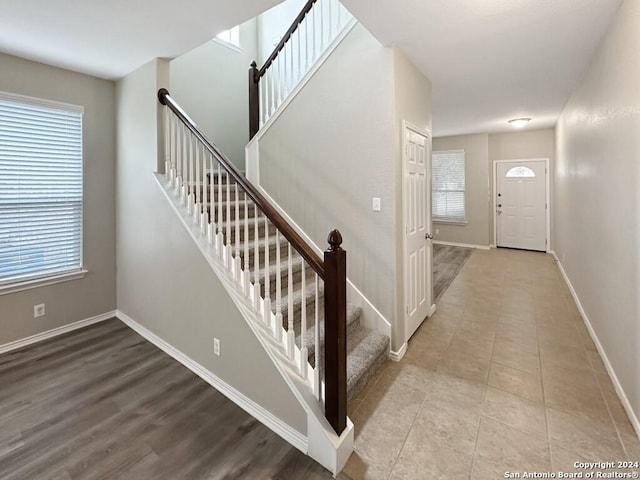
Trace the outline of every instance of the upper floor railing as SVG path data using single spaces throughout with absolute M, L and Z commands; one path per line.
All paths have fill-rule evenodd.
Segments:
M 259 69 L 255 61 L 251 64 L 249 71 L 249 122 L 250 138 L 252 138 L 274 113 L 300 81 L 353 18 L 338 0 L 309 0 L 305 5 L 267 59 Z

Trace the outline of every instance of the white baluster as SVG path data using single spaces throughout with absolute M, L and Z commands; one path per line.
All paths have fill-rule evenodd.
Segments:
M 299 82 L 302 76 L 302 50 L 301 31 L 302 25 L 299 25 L 297 31 L 297 63 L 296 80 L 294 86 Z
M 231 249 L 232 241 L 231 222 L 230 207 L 231 189 L 230 180 L 228 175 L 226 171 L 224 173 L 226 185 L 226 223 L 227 225 L 225 243 L 225 260 L 227 268 L 231 270 Z M 222 210 L 219 215 L 222 217 Z
M 333 26 L 332 9 L 332 0 L 328 0 L 327 2 L 328 16 L 328 43 L 330 43 L 332 39 Z
M 301 342 L 300 341 L 301 348 L 300 363 L 299 368 L 301 377 L 306 379 L 307 375 L 308 355 L 308 349 L 306 345 L 307 321 L 307 311 L 306 302 L 303 301 L 303 304 L 301 312 L 301 328 L 300 332 Z M 302 293 L 306 292 L 306 276 L 305 261 L 303 257 L 302 262 L 302 268 L 301 272 L 302 278 L 301 285 Z
M 291 91 L 295 85 L 295 71 L 294 67 L 295 51 L 295 42 L 294 40 L 295 38 L 293 34 L 290 38 L 290 64 L 291 72 L 290 77 L 289 92 L 292 92 Z
M 288 336 L 287 349 L 288 355 L 291 360 L 294 360 L 295 335 L 294 323 L 293 300 L 293 270 L 292 251 L 291 244 L 287 242 L 288 248 L 288 285 L 287 289 L 288 297 L 288 317 L 287 338 Z M 305 299 L 304 292 L 302 292 L 302 307 L 305 308 Z
M 181 195 L 181 199 L 184 205 L 186 201 L 187 190 L 186 186 L 188 179 L 188 139 L 186 133 L 186 126 L 182 125 L 182 153 L 183 161 L 182 180 L 181 189 L 182 187 Z
M 216 231 L 215 212 L 215 201 L 214 178 L 214 161 L 213 157 L 209 152 L 208 156 L 209 160 L 208 166 L 209 165 L 210 176 L 209 177 L 209 198 L 208 221 L 207 231 L 209 244 L 212 245 L 214 244 L 214 236 Z
M 283 320 L 281 299 L 282 301 L 281 280 L 281 270 L 280 237 L 280 233 L 276 228 L 276 263 L 275 267 L 276 283 L 276 323 L 274 327 L 274 334 L 276 341 L 280 342 L 283 338 L 281 336 L 282 332 Z
M 194 139 L 193 153 L 193 157 L 195 164 L 194 185 L 192 186 L 193 192 L 194 210 L 193 215 L 193 219 L 195 224 L 199 224 L 200 220 L 201 209 L 200 186 L 201 186 L 200 167 L 199 147 L 197 139 Z
M 311 64 L 314 63 L 317 56 L 317 39 L 318 35 L 317 22 L 317 12 L 318 8 L 316 3 L 311 11 L 312 17 L 313 32 L 312 33 L 312 51 Z
M 275 62 L 277 62 L 277 82 L 278 92 L 277 101 L 274 106 L 274 111 L 277 109 L 281 102 L 283 97 L 282 78 L 282 67 L 281 56 L 280 54 L 276 57 Z
M 174 159 L 173 157 L 174 180 L 174 192 L 178 194 L 178 189 L 180 173 L 180 148 L 179 127 L 178 122 L 176 117 L 172 115 L 173 128 L 173 132 L 174 146 L 173 151 Z
M 208 223 L 207 214 L 209 202 L 210 192 L 208 192 L 207 169 L 208 162 L 207 161 L 207 152 L 203 144 L 201 144 L 202 155 L 201 156 L 203 177 L 202 175 L 201 195 L 201 199 L 202 207 L 200 218 L 200 226 L 202 234 L 207 234 Z M 209 172 L 209 176 L 212 174 Z
M 249 247 L 249 218 L 248 213 L 249 207 L 248 200 L 248 196 L 246 192 L 244 192 L 244 199 L 243 203 L 244 209 L 244 272 L 243 270 L 244 278 L 243 277 L 244 285 L 244 289 L 245 295 L 249 296 L 250 292 L 250 270 Z
M 216 177 L 218 186 L 217 190 L 218 202 L 216 210 L 211 212 L 217 222 L 216 237 L 216 248 L 219 259 L 220 258 L 226 263 L 226 259 L 224 256 L 224 246 L 225 234 L 229 236 L 228 224 L 226 231 L 224 228 L 225 223 L 223 219 L 222 212 L 223 205 L 222 198 L 222 193 L 223 189 L 222 184 L 222 169 L 220 164 L 216 159 L 217 167 L 217 177 Z
M 315 363 L 314 372 L 314 391 L 316 395 L 316 399 L 320 401 L 321 395 L 320 366 L 320 357 L 319 353 L 320 349 L 320 337 L 319 304 L 319 278 L 317 273 L 315 273 L 315 323 L 314 327 L 315 341 L 314 359 Z
M 324 1 L 320 0 L 319 5 L 320 3 L 320 26 L 319 24 L 320 30 L 320 36 L 319 55 L 321 55 L 324 50 L 325 42 L 325 16 Z
M 260 261 L 260 250 L 259 246 L 260 242 L 259 231 L 259 226 L 260 212 L 257 205 L 254 202 L 254 286 L 254 307 L 257 312 L 260 306 L 260 283 L 259 279 Z M 268 239 L 264 240 L 268 243 Z
M 266 91 L 265 76 L 259 79 L 259 91 L 260 113 L 259 111 L 260 117 L 260 127 L 261 129 L 266 120 L 265 120 L 267 108 L 266 97 Z
M 164 147 L 164 156 L 165 160 L 164 169 L 165 180 L 169 178 L 170 174 L 170 166 L 169 157 L 170 153 L 169 114 L 169 108 L 165 106 L 162 110 L 163 114 L 163 127 Z
M 181 181 L 182 175 L 182 154 L 181 156 L 182 149 L 181 145 L 182 141 L 180 133 L 180 126 L 176 120 L 175 124 L 176 132 L 176 171 L 177 171 L 175 183 L 175 193 L 180 194 Z
M 308 71 L 310 66 L 309 61 L 309 56 L 310 38 L 309 34 L 310 16 L 309 12 L 306 17 L 304 22 L 305 42 L 305 63 L 304 61 L 305 67 L 305 73 Z
M 195 202 L 193 193 L 194 177 L 194 158 L 193 151 L 194 143 L 193 136 L 189 131 L 188 136 L 188 168 L 189 176 L 188 174 L 187 197 L 187 211 L 190 215 L 192 213 L 195 206 Z
M 270 263 L 269 228 L 268 219 L 265 215 L 264 219 L 265 225 L 265 251 L 264 255 L 265 275 L 264 282 L 265 286 L 264 303 L 264 319 L 267 326 L 271 327 L 271 316 L 272 314 L 271 309 L 270 286 Z
M 236 281 L 241 282 L 241 277 L 240 273 L 241 269 L 240 246 L 240 236 L 241 228 L 239 211 L 240 209 L 240 197 L 237 182 L 234 181 L 234 195 L 235 199 L 234 203 L 235 217 L 235 227 L 234 244 L 233 253 L 234 263 L 233 267 L 234 274 Z

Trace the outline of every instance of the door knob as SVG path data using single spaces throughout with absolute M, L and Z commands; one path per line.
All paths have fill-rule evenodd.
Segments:
M 501 208 L 502 206 L 502 204 L 498 204 L 498 207 Z
M 428 233 L 425 234 L 425 239 L 432 239 L 434 238 L 432 234 Z

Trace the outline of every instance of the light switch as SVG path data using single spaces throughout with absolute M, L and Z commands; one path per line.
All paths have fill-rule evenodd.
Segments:
M 381 211 L 381 199 L 378 197 L 373 197 L 372 200 L 372 207 L 373 211 Z

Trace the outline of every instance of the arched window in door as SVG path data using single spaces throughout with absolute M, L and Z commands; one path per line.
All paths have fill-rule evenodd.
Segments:
M 517 166 L 510 169 L 506 174 L 506 178 L 515 178 L 532 177 L 536 176 L 533 170 L 527 167 L 523 166 Z

